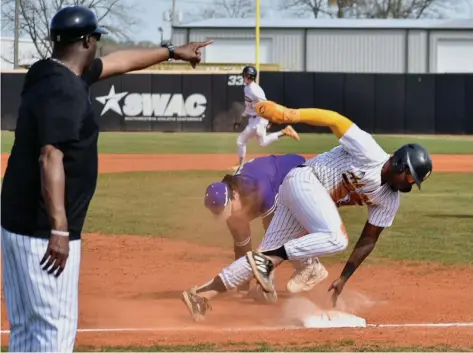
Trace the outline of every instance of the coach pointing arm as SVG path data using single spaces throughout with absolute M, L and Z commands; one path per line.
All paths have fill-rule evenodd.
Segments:
M 133 49 L 117 51 L 101 58 L 103 67 L 100 79 L 104 79 L 116 75 L 122 74 L 133 71 L 145 69 L 151 66 L 165 61 L 169 59 L 179 60 L 189 62 L 194 69 L 201 60 L 201 49 L 213 43 L 213 39 L 203 42 L 193 42 L 180 46 L 174 47 L 171 45 L 162 48 L 144 49 Z

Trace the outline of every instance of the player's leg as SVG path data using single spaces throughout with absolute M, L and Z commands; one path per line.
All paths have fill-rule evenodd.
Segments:
M 348 245 L 348 239 L 345 228 L 342 221 L 337 208 L 326 189 L 324 187 L 312 172 L 311 168 L 298 168 L 293 178 L 287 180 L 288 187 L 283 191 L 288 193 L 285 195 L 286 203 L 302 226 L 306 229 L 309 234 L 299 238 L 291 240 L 284 245 L 289 259 L 292 260 L 330 255 L 344 251 Z
M 290 125 L 280 131 L 268 134 L 267 131 L 267 126 L 269 122 L 262 118 L 256 127 L 256 132 L 258 139 L 260 147 L 265 147 L 271 144 L 283 136 L 288 136 L 296 140 L 300 140 L 300 139 L 297 133 Z
M 249 124 L 239 135 L 237 139 L 237 153 L 239 160 L 237 166 L 237 167 L 241 166 L 244 162 L 246 156 L 247 148 L 246 146 L 250 139 L 256 137 L 256 131 L 255 127 L 250 124 Z
M 183 294 L 183 299 L 190 313 L 196 322 L 203 320 L 207 311 L 210 307 L 209 300 L 220 294 L 234 289 L 249 281 L 253 278 L 253 271 L 248 261 L 248 257 L 244 256 L 236 260 L 229 266 L 223 269 L 218 275 L 208 282 L 198 287 L 186 290 Z M 284 222 L 287 220 L 288 210 L 280 203 L 276 209 L 275 214 L 262 243 L 260 248 L 273 247 L 279 247 L 289 240 L 294 238 L 303 233 L 303 228 L 296 222 Z M 283 231 L 279 232 L 273 224 L 277 224 L 281 226 Z M 271 280 L 274 280 L 274 271 L 271 275 Z M 270 231 L 272 224 L 274 230 Z
M 288 124 L 293 123 L 304 123 L 316 126 L 329 126 L 337 137 L 342 137 L 345 133 L 353 124 L 349 119 L 336 112 L 328 110 L 314 108 L 292 109 L 270 101 L 258 102 L 256 108 L 259 115 L 272 122 L 281 124 L 284 123 Z
M 9 232 L 2 228 L 2 264 L 5 301 L 10 329 L 9 345 L 8 352 L 31 352 L 31 336 L 28 328 L 28 324 L 31 308 L 31 304 L 27 299 L 27 290 L 21 269 L 22 259 L 19 255 L 18 248 L 16 244 L 19 239 L 17 239 L 18 235 Z
M 259 252 L 252 252 L 248 253 L 249 261 L 256 278 L 267 292 L 272 291 L 274 286 L 269 275 L 275 267 L 285 260 L 297 260 L 334 254 L 344 251 L 348 245 L 348 240 L 346 232 L 336 207 L 327 191 L 315 176 L 310 168 L 295 168 L 286 178 L 280 189 L 280 199 L 288 210 L 287 218 L 292 222 L 296 222 L 310 234 L 287 241 L 284 245 L 277 247 L 270 243 Z M 281 232 L 277 228 L 275 232 Z M 272 224 L 268 230 L 270 231 Z
M 48 240 L 43 239 L 18 236 L 19 252 L 23 254 L 21 271 L 21 275 L 28 290 L 26 298 L 31 304 L 31 311 L 29 319 L 29 327 L 31 335 L 31 350 L 37 352 L 73 352 L 78 318 L 78 286 L 80 259 L 80 240 L 70 241 L 70 251 L 66 266 L 62 274 L 57 278 L 43 270 L 40 264 L 48 245 Z

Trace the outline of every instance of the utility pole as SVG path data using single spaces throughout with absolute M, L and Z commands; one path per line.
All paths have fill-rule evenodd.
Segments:
M 20 1 L 22 0 L 15 0 L 15 7 L 14 12 L 15 10 L 14 39 L 14 56 L 13 60 L 14 64 L 14 69 L 18 69 L 19 67 L 19 38 L 20 20 L 19 22 L 20 14 Z
M 171 19 L 171 26 L 174 26 L 175 25 L 176 9 L 176 0 L 172 0 L 172 4 Z
M 169 38 L 172 43 L 173 37 L 173 28 L 175 24 L 176 12 L 176 4 L 177 0 L 172 0 L 171 18 L 171 22 L 170 20 L 171 25 L 170 38 Z

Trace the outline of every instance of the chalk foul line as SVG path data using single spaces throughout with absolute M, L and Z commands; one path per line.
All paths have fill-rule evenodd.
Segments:
M 78 329 L 78 333 L 119 332 L 155 332 L 204 331 L 236 332 L 247 331 L 268 331 L 283 330 L 308 329 L 300 326 L 261 327 L 255 326 L 256 327 L 234 328 L 217 328 L 206 326 L 196 327 L 192 326 L 192 327 L 144 328 L 102 328 Z M 462 327 L 473 327 L 473 322 L 460 322 L 456 323 L 436 323 L 388 324 L 367 324 L 366 326 L 370 328 L 398 328 L 407 327 L 430 328 Z M 10 330 L 1 330 L 0 334 L 9 334 Z M 332 327 L 327 327 L 328 329 Z

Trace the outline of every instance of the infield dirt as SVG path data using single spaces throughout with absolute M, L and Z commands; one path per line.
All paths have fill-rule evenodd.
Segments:
M 263 342 L 278 346 L 303 346 L 354 340 L 350 348 L 376 345 L 380 347 L 449 345 L 453 347 L 473 349 L 473 327 L 425 328 L 400 327 L 392 328 L 320 329 L 280 329 L 294 324 L 294 310 L 312 310 L 311 303 L 316 302 L 320 308 L 331 308 L 327 290 L 330 283 L 340 272 L 342 264 L 329 266 L 329 278 L 316 287 L 312 293 L 290 298 L 284 291 L 284 286 L 292 271 L 290 266 L 283 265 L 277 272 L 277 281 L 281 301 L 276 305 L 259 305 L 230 293 L 214 301 L 206 321 L 199 324 L 193 323 L 180 299 L 181 291 L 210 279 L 232 261 L 232 252 L 173 240 L 171 233 L 167 239 L 138 236 L 119 236 L 89 234 L 83 236 L 83 249 L 80 285 L 80 313 L 79 328 L 86 329 L 141 328 L 155 328 L 155 332 L 83 332 L 78 334 L 77 345 L 108 346 L 136 345 L 141 346 L 156 345 L 244 342 L 249 344 Z M 473 266 L 443 266 L 425 263 L 384 262 L 362 266 L 346 288 L 341 298 L 341 309 L 365 318 L 368 324 L 392 324 L 473 322 L 472 290 Z M 109 173 L 130 171 L 171 170 L 226 170 L 234 163 L 234 155 L 100 155 L 100 173 Z M 473 157 L 469 155 L 433 155 L 434 171 L 473 172 Z M 8 328 L 2 288 L 2 331 Z M 2 176 L 7 156 L 2 154 Z M 7 344 L 8 335 L 2 334 L 2 345 Z M 230 328 L 246 330 L 223 331 Z

